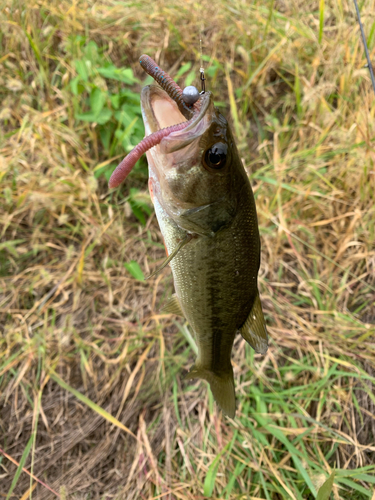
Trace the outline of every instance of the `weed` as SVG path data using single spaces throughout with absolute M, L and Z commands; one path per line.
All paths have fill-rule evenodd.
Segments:
M 44 499 L 60 493 L 61 498 L 158 498 L 201 499 L 204 495 L 223 499 L 306 500 L 332 495 L 335 499 L 373 499 L 375 450 L 375 303 L 374 102 L 364 63 L 354 12 L 350 2 L 274 2 L 181 2 L 167 1 L 145 2 L 13 2 L 1 13 L 0 56 L 0 356 L 0 495 Z M 139 54 L 149 53 L 183 85 L 199 83 L 199 29 L 202 23 L 204 62 L 208 88 L 233 125 L 240 154 L 254 187 L 262 242 L 260 288 L 271 341 L 267 356 L 256 355 L 238 335 L 232 352 L 239 410 L 232 422 L 217 412 L 211 395 L 201 383 L 183 381 L 183 374 L 192 364 L 196 347 L 188 325 L 159 311 L 173 291 L 168 269 L 148 281 L 143 281 L 164 259 L 163 244 L 147 192 L 146 161 L 142 159 L 123 187 L 108 193 L 106 180 L 118 162 L 145 135 L 138 102 L 144 76 L 138 65 Z M 374 46 L 373 0 L 360 7 L 371 50 Z

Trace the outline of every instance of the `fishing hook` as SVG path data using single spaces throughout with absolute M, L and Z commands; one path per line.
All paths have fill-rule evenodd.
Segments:
M 201 90 L 200 94 L 204 94 L 206 90 L 205 85 L 206 77 L 205 79 L 204 69 L 202 66 L 200 69 L 200 76 L 202 92 Z

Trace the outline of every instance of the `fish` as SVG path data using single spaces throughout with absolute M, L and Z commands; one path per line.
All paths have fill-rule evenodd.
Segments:
M 124 159 L 114 171 L 109 182 L 111 189 L 121 184 L 142 154 L 146 153 L 149 171 L 149 190 L 166 249 L 167 258 L 157 271 L 169 264 L 172 270 L 175 292 L 161 311 L 184 317 L 190 326 L 198 349 L 197 357 L 194 364 L 185 376 L 186 380 L 201 379 L 209 383 L 215 401 L 225 415 L 234 418 L 236 410 L 234 378 L 231 355 L 235 337 L 239 333 L 257 353 L 266 354 L 268 347 L 268 335 L 258 290 L 258 276 L 261 248 L 255 200 L 248 176 L 241 161 L 229 123 L 214 104 L 213 94 L 208 91 L 200 93 L 196 102 L 186 104 L 183 91 L 147 54 L 140 57 L 141 66 L 160 84 L 145 86 L 141 92 L 141 107 L 146 137 Z

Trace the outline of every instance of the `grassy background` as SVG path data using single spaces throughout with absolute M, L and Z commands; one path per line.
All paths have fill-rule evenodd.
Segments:
M 248 500 L 311 499 L 335 467 L 333 499 L 375 499 L 375 235 L 374 100 L 351 0 L 160 1 L 148 2 L 18 0 L 4 5 L 1 13 L 0 92 L 0 496 L 6 498 L 139 499 L 197 499 L 205 497 Z M 148 53 L 182 85 L 199 82 L 199 30 L 201 23 L 209 88 L 233 125 L 237 143 L 255 192 L 262 243 L 260 289 L 270 337 L 270 347 L 266 356 L 255 355 L 239 335 L 232 352 L 239 409 L 235 421 L 227 420 L 217 411 L 205 382 L 185 382 L 182 377 L 194 360 L 194 347 L 185 324 L 158 311 L 173 290 L 169 268 L 147 283 L 142 280 L 164 257 L 162 241 L 148 194 L 146 161 L 142 160 L 124 186 L 110 193 L 106 181 L 117 162 L 143 137 L 138 94 L 146 79 L 138 65 L 139 54 Z M 360 6 L 370 48 L 375 50 L 375 1 L 367 0 Z M 22 466 L 39 480 L 20 470 Z

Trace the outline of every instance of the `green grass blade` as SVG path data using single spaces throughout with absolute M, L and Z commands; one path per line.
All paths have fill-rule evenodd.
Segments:
M 324 23 L 324 16 L 325 0 L 320 0 L 319 7 L 319 44 L 321 44 L 323 35 Z
M 363 494 L 367 498 L 371 498 L 372 500 L 373 488 L 370 490 L 365 488 L 359 484 L 354 481 L 347 479 L 348 478 L 337 477 L 337 481 L 342 484 L 344 484 L 350 488 L 359 492 Z
M 9 500 L 21 474 L 22 470 L 30 452 L 34 438 L 34 433 L 32 433 L 32 434 L 28 441 L 23 453 L 14 477 L 7 495 L 6 500 Z
M 110 423 L 118 427 L 126 432 L 136 439 L 137 439 L 135 435 L 123 424 L 116 418 L 110 414 L 105 410 L 95 403 L 78 391 L 70 386 L 59 377 L 55 372 L 51 372 L 50 377 L 63 388 L 67 390 L 99 415 L 106 419 Z M 153 343 L 152 342 L 148 348 L 149 350 Z
M 318 494 L 316 498 L 316 500 L 328 500 L 331 494 L 333 487 L 334 479 L 335 475 L 335 471 L 333 471 L 329 477 L 323 484 L 319 489 Z
M 182 325 L 175 321 L 174 322 L 175 326 L 176 325 L 187 341 L 195 354 L 198 354 L 198 348 L 196 343 L 195 340 L 190 332 L 190 331 L 186 324 Z
M 310 490 L 315 497 L 316 491 L 311 479 L 306 470 L 303 466 L 301 461 L 297 456 L 302 454 L 293 445 L 285 435 L 279 430 L 274 427 L 274 425 L 270 425 L 262 418 L 257 415 L 255 418 L 260 421 L 265 428 L 275 436 L 275 438 L 285 445 L 285 446 L 290 453 L 293 461 L 296 467 L 302 476 Z
M 222 456 L 231 444 L 229 441 L 227 444 L 215 458 L 211 464 L 207 472 L 204 483 L 203 494 L 207 497 L 211 497 L 214 489 L 216 476 L 217 472 L 220 462 Z
M 137 261 L 131 261 L 127 263 L 124 263 L 124 266 L 131 275 L 136 279 L 140 281 L 144 281 L 145 280 L 143 271 L 141 269 Z

